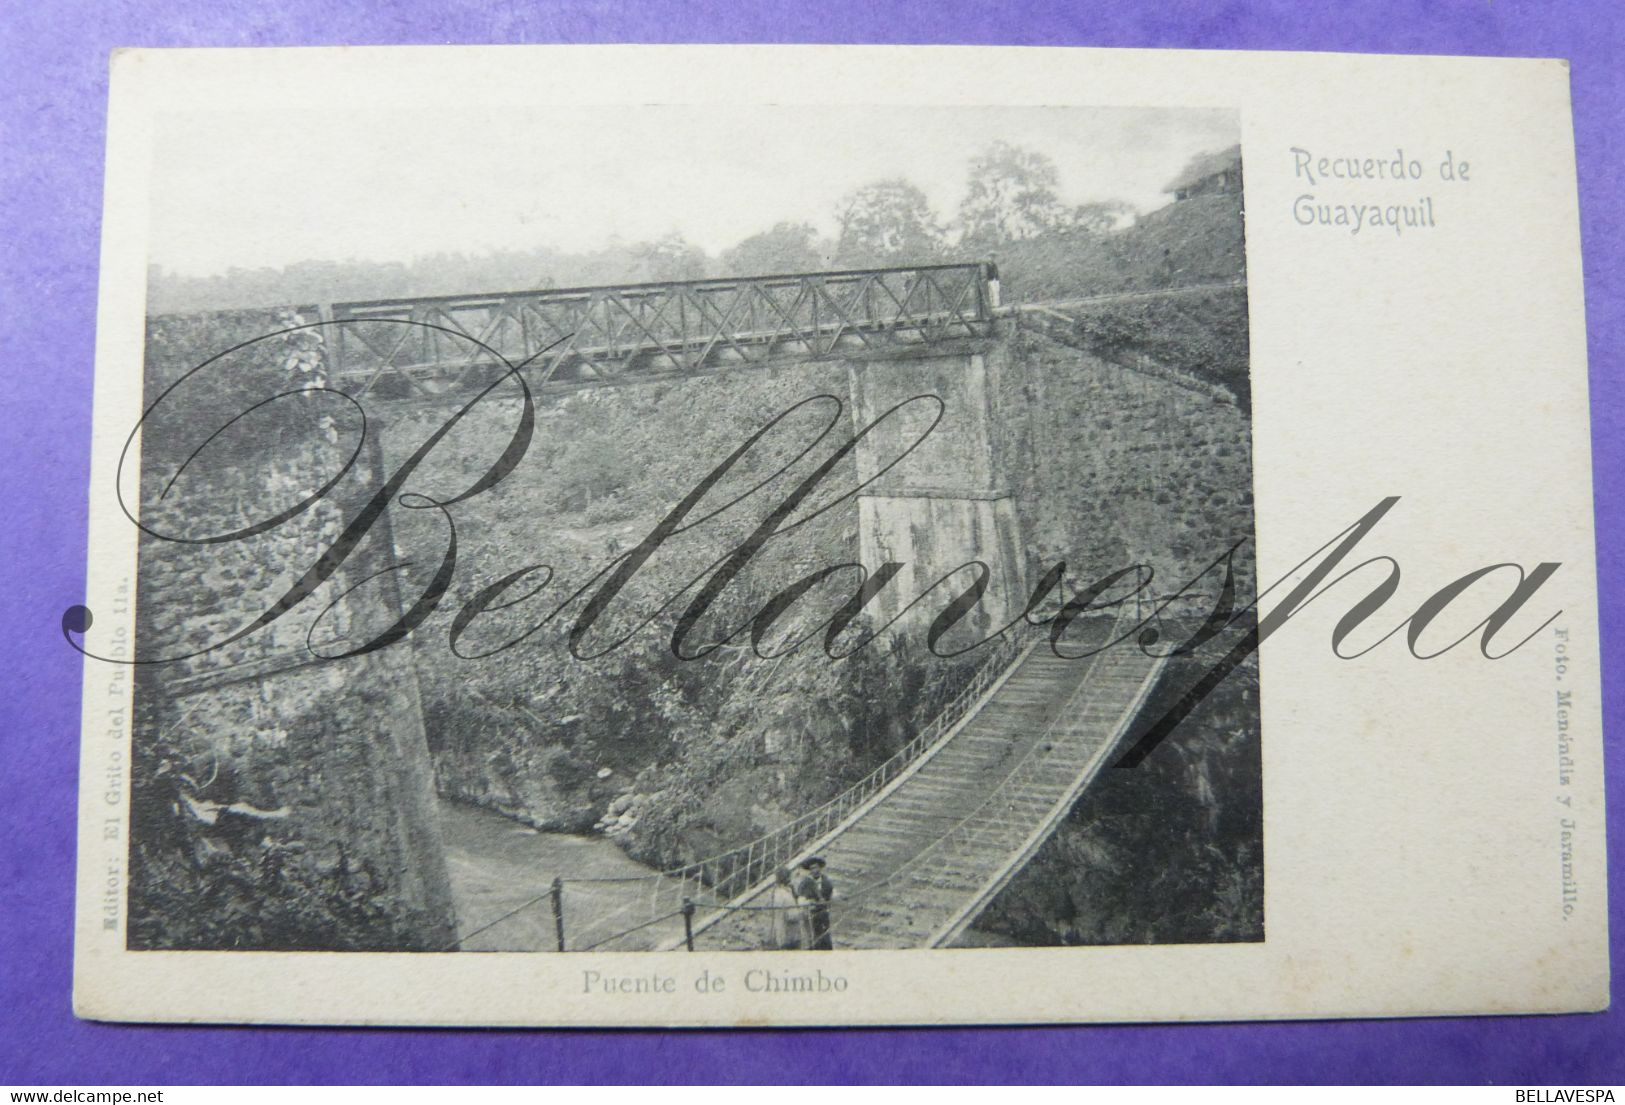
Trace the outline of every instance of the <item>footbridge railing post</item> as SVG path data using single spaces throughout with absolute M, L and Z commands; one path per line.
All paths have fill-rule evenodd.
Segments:
M 555 929 L 557 950 L 563 953 L 566 949 L 566 944 L 563 909 L 563 878 L 555 877 L 552 883 L 550 891 L 551 906 Z

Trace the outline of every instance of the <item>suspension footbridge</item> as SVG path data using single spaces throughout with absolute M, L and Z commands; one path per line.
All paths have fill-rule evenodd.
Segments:
M 956 699 L 891 759 L 835 799 L 761 838 L 715 856 L 656 874 L 620 879 L 558 879 L 517 908 L 463 936 L 462 947 L 507 925 L 535 925 L 538 912 L 551 912 L 555 951 L 742 950 L 761 948 L 774 908 L 768 900 L 776 872 L 818 853 L 839 880 L 831 927 L 837 946 L 861 948 L 941 947 L 953 944 L 1049 837 L 1122 746 L 1166 661 L 1137 646 L 1128 628 L 1140 624 L 1126 612 L 1113 623 L 1105 640 L 1128 638 L 1077 660 L 1058 657 L 1046 637 L 1024 642 L 1014 634 L 1002 639 Z

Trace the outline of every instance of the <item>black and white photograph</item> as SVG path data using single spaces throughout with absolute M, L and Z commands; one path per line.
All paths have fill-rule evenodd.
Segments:
M 1110 1023 L 1576 1012 L 1606 1003 L 1608 918 L 1585 368 L 1566 71 L 1553 61 L 1050 49 L 546 47 L 122 52 L 113 59 L 84 584 L 53 612 L 59 643 L 82 661 L 73 1010 L 82 1019 L 215 1023 L 637 1028 Z
M 1247 944 L 1266 938 L 1259 654 L 1244 647 L 1258 602 L 1240 114 L 1232 108 L 767 106 L 740 104 L 341 114 L 208 110 L 164 114 L 154 129 L 141 422 L 120 457 L 120 502 L 140 531 L 134 605 L 126 946 L 133 951 L 519 952 L 783 951 Z M 809 956 L 758 980 L 790 987 L 821 962 Z

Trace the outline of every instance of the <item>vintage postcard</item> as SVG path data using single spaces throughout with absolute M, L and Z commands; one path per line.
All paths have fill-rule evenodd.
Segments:
M 521 47 L 119 52 L 112 71 L 87 589 L 62 626 L 85 665 L 75 1003 L 80 1016 L 117 1020 L 487 1025 L 844 1025 L 1393 1016 L 1598 1010 L 1608 1001 L 1604 819 L 1584 325 L 1568 74 L 1562 61 L 980 48 Z

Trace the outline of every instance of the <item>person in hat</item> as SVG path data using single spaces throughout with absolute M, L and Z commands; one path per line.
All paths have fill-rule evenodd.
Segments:
M 800 875 L 794 885 L 795 894 L 806 906 L 809 935 L 809 947 L 815 950 L 833 950 L 830 915 L 830 903 L 833 898 L 833 884 L 824 872 L 827 864 L 821 856 L 811 856 L 800 863 Z

